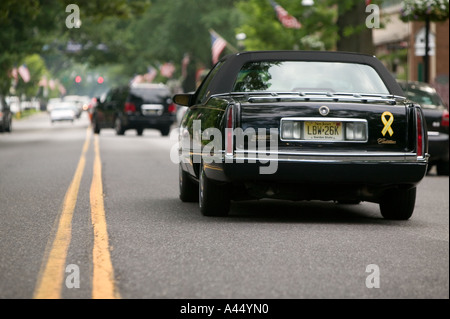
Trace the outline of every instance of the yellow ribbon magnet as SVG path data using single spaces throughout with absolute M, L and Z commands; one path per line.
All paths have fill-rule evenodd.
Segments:
M 381 119 L 384 125 L 385 125 L 382 131 L 382 135 L 385 136 L 387 132 L 388 132 L 391 137 L 394 133 L 393 128 L 392 130 L 391 126 L 394 120 L 394 118 L 393 114 L 387 111 L 382 114 Z M 389 116 L 389 118 L 387 121 L 386 116 Z

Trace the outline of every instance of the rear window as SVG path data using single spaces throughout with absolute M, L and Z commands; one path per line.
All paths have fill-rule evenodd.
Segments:
M 161 100 L 165 100 L 171 96 L 170 92 L 168 88 L 132 88 L 130 92 L 133 98 L 131 99 L 138 99 L 142 100 L 146 102 L 152 102 L 154 103 L 161 102 Z
M 389 94 L 389 91 L 378 74 L 371 66 L 362 64 L 334 62 L 298 61 L 261 61 L 246 63 L 239 73 L 235 83 L 233 91 L 238 92 L 266 91 L 271 92 L 321 92 L 375 94 Z
M 445 107 L 439 95 L 432 89 L 422 88 L 423 89 L 415 88 L 406 88 L 405 92 L 408 99 L 421 105 L 422 107 L 432 109 L 437 109 L 444 110 Z

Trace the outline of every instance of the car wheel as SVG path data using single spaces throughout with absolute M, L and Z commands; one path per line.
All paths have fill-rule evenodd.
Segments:
M 115 123 L 114 128 L 116 132 L 117 135 L 124 135 L 125 131 L 123 128 L 122 122 L 121 121 L 119 117 L 118 116 L 115 120 Z
M 160 128 L 161 135 L 164 136 L 168 136 L 170 132 L 170 127 L 166 127 L 161 129 Z
M 186 202 L 198 202 L 199 198 L 198 191 L 198 184 L 191 180 L 191 179 L 188 175 L 188 173 L 183 170 L 180 162 L 179 167 L 179 191 L 180 195 L 179 196 L 181 201 Z
M 407 220 L 412 216 L 414 209 L 416 197 L 416 187 L 406 189 L 399 189 L 387 191 L 382 197 L 379 204 L 381 213 L 385 219 L 398 220 Z
M 8 123 L 8 125 L 5 129 L 6 132 L 12 132 L 12 120 L 10 119 Z
M 205 216 L 227 216 L 230 208 L 230 200 L 229 191 L 227 185 L 222 185 L 215 182 L 207 178 L 204 170 L 204 166 L 201 164 L 201 168 L 199 180 L 199 205 L 201 213 Z
M 449 175 L 449 162 L 447 161 L 442 161 L 437 164 L 437 174 L 440 175 Z
M 93 124 L 93 130 L 94 134 L 100 134 L 100 128 L 98 123 L 97 120 L 94 119 Z
M 136 128 L 137 134 L 138 136 L 142 136 L 143 134 L 144 129 L 140 128 L 138 128 L 137 130 Z

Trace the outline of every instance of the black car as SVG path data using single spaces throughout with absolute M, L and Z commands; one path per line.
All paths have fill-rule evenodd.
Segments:
M 388 219 L 406 220 L 410 218 L 414 210 L 417 185 L 426 174 L 428 157 L 426 125 L 421 106 L 407 100 L 400 86 L 380 61 L 373 56 L 344 52 L 263 51 L 259 52 L 245 52 L 226 56 L 215 65 L 195 93 L 174 95 L 175 103 L 189 107 L 181 122 L 179 140 L 179 177 L 180 199 L 184 201 L 199 201 L 200 211 L 207 216 L 223 216 L 228 214 L 231 200 L 243 200 L 267 198 L 293 200 L 319 200 L 352 203 L 364 201 L 379 203 L 382 216 Z
M 429 151 L 430 155 L 429 164 L 429 170 L 432 166 L 436 166 L 438 175 L 449 175 L 449 112 L 436 90 L 430 85 L 426 83 L 413 81 L 398 81 L 404 91 L 407 98 L 416 103 L 419 103 L 422 107 L 428 129 Z
M 12 113 L 9 106 L 6 102 L 4 98 L 0 95 L 0 133 L 3 132 L 11 132 L 12 128 Z
M 160 84 L 142 83 L 115 88 L 110 90 L 102 102 L 98 102 L 93 111 L 92 120 L 93 131 L 98 134 L 102 128 L 114 128 L 118 135 L 123 135 L 127 129 L 135 129 L 138 135 L 142 135 L 144 130 L 148 128 L 159 130 L 164 137 L 170 133 L 170 129 L 176 119 L 177 106 L 172 101 L 170 91 L 167 86 Z

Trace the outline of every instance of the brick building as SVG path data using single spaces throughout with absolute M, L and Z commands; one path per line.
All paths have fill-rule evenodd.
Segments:
M 381 17 L 384 27 L 379 29 L 373 29 L 373 37 L 377 55 L 391 71 L 395 77 L 400 78 L 407 79 L 411 81 L 424 81 L 425 77 L 424 75 L 425 69 L 423 56 L 417 56 L 418 51 L 417 47 L 421 44 L 425 34 L 425 23 L 421 22 L 410 22 L 406 23 L 400 20 L 401 0 L 390 0 L 383 3 L 381 10 Z M 432 22 L 430 28 L 431 35 L 429 37 L 433 39 L 432 48 L 433 54 L 429 58 L 429 82 L 437 89 L 447 106 L 449 105 L 449 20 L 445 22 L 437 23 Z

